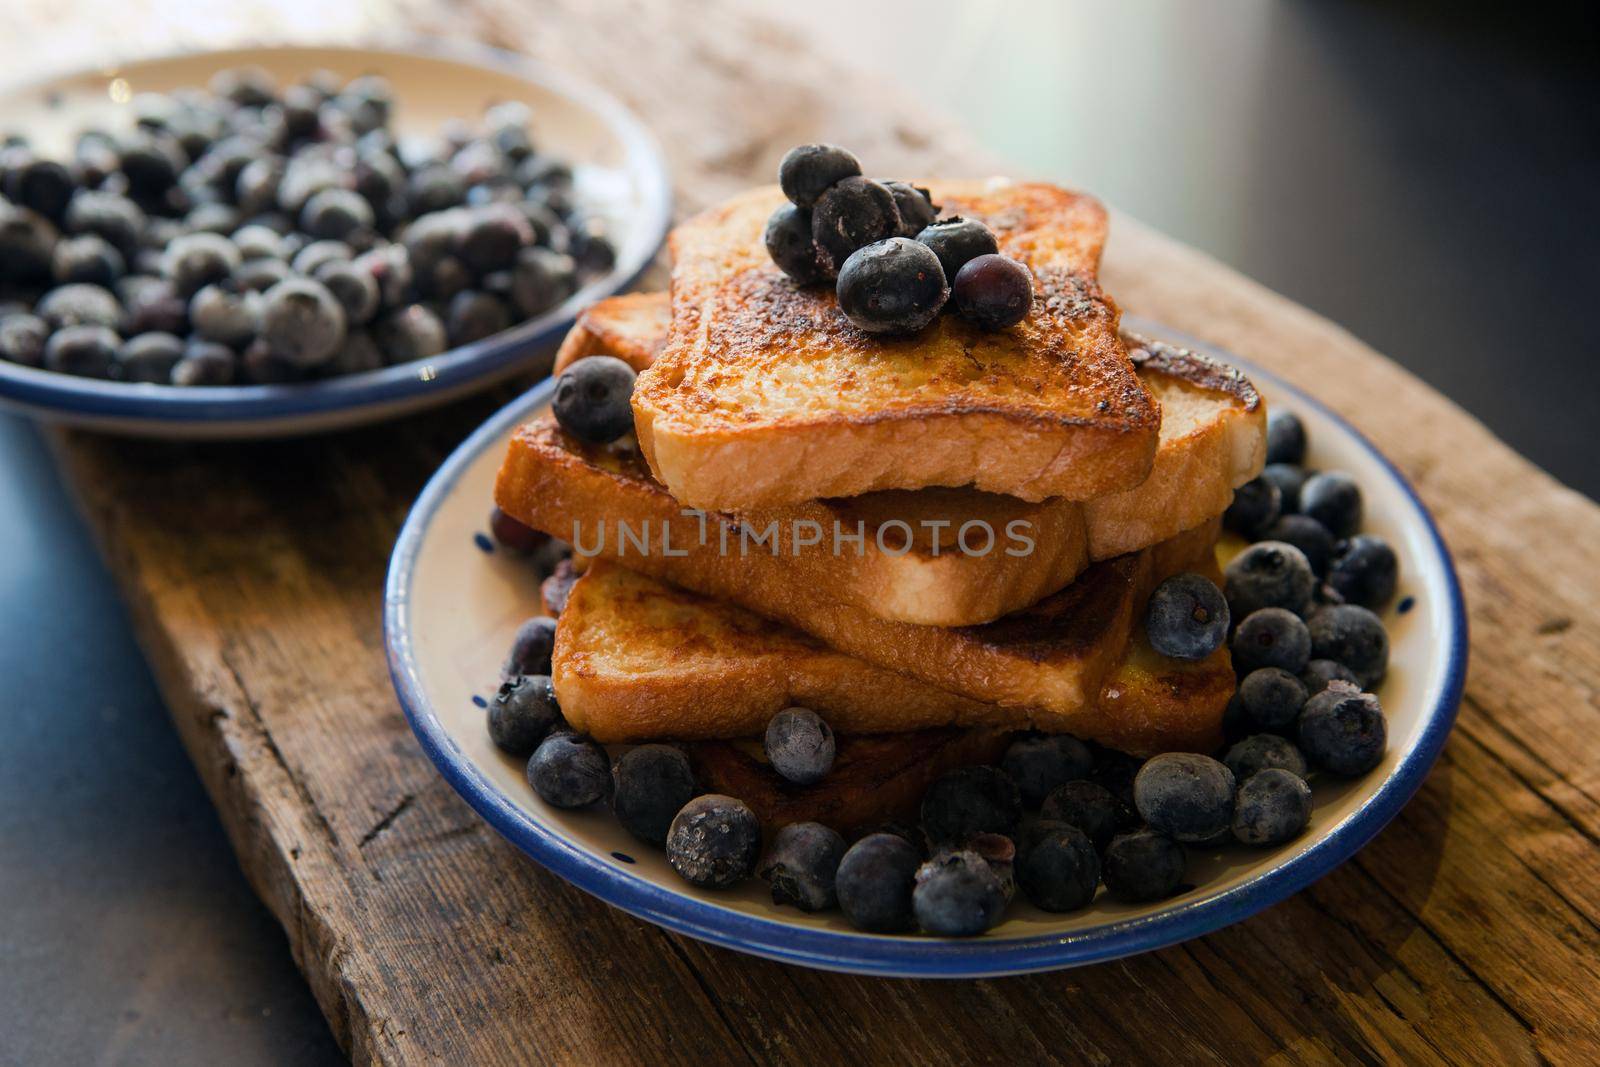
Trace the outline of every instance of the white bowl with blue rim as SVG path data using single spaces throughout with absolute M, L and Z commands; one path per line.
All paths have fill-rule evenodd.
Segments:
M 391 81 L 397 100 L 394 128 L 401 139 L 435 136 L 448 118 L 476 119 L 490 102 L 516 100 L 531 106 L 536 145 L 573 163 L 579 197 L 602 221 L 617 247 L 616 265 L 555 308 L 490 337 L 428 359 L 309 383 L 184 388 L 81 378 L 0 361 L 0 406 L 46 420 L 117 433 L 176 438 L 255 438 L 308 433 L 374 422 L 446 402 L 520 372 L 544 370 L 579 309 L 631 285 L 658 253 L 671 222 L 671 185 L 659 146 L 637 117 L 596 85 L 505 52 L 485 48 L 426 45 L 407 50 L 287 46 L 204 52 L 133 62 L 32 83 L 0 93 L 8 129 L 24 132 L 45 154 L 69 159 L 75 133 L 92 124 L 117 129 L 131 123 L 127 105 L 136 94 L 204 86 L 218 70 L 247 65 L 261 67 L 285 83 L 322 69 L 346 79 L 375 72 Z
M 1400 593 L 1383 614 L 1392 644 L 1391 669 L 1378 691 L 1387 715 L 1390 745 L 1381 766 L 1355 781 L 1315 778 L 1312 824 L 1298 840 L 1276 848 L 1191 849 L 1187 889 L 1169 900 L 1148 904 L 1119 903 L 1102 890 L 1088 909 L 1065 915 L 1045 913 L 1017 899 L 998 927 L 974 939 L 870 935 L 853 930 L 838 912 L 810 915 L 773 904 L 764 884 L 753 879 L 730 891 L 694 890 L 672 872 L 661 853 L 626 834 L 604 807 L 575 812 L 550 808 L 533 793 L 524 777 L 525 762 L 499 752 L 487 737 L 484 708 L 517 624 L 538 611 L 538 578 L 527 561 L 498 551 L 486 531 L 494 477 L 512 431 L 548 407 L 550 384 L 537 387 L 495 415 L 448 459 L 423 491 L 400 535 L 391 560 L 385 606 L 386 642 L 395 688 L 422 748 L 453 787 L 495 829 L 539 863 L 586 891 L 649 922 L 732 949 L 799 965 L 870 974 L 933 977 L 974 977 L 1037 971 L 1089 963 L 1163 947 L 1237 922 L 1293 894 L 1346 860 L 1373 837 L 1413 795 L 1434 762 L 1454 721 L 1467 669 L 1467 628 L 1461 593 L 1448 551 L 1420 500 L 1395 467 L 1339 416 L 1278 378 L 1164 327 L 1128 316 L 1124 323 L 1136 331 L 1199 349 L 1246 370 L 1270 404 L 1292 409 L 1303 419 L 1311 443 L 1309 467 L 1350 471 L 1364 489 L 1367 531 L 1387 539 L 1401 558 Z

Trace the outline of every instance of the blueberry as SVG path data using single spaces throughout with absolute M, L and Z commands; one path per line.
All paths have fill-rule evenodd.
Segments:
M 269 73 L 259 67 L 249 66 L 222 70 L 213 75 L 209 83 L 209 90 L 212 95 L 221 97 L 240 107 L 249 108 L 261 108 L 273 102 L 276 97 L 276 84 Z
M 117 293 L 126 310 L 124 329 L 129 335 L 147 332 L 167 332 L 183 335 L 189 332 L 187 301 L 177 295 L 170 283 L 163 279 L 148 275 L 130 275 L 118 282 Z
M 986 330 L 1006 329 L 1022 321 L 1031 310 L 1033 294 L 1031 272 L 1019 261 L 997 254 L 988 254 L 973 258 L 961 267 L 952 284 L 952 296 L 957 313 L 964 319 Z
M 75 184 L 69 171 L 58 161 L 40 158 L 32 158 L 6 173 L 4 195 L 13 202 L 58 222 L 62 219 L 75 189 Z
M 175 138 L 161 132 L 149 130 L 134 130 L 119 142 L 120 170 L 127 179 L 130 193 L 139 199 L 148 201 L 159 197 L 174 185 L 185 164 L 185 156 Z
M 999 253 L 998 243 L 993 233 L 980 221 L 952 216 L 930 224 L 917 235 L 916 240 L 930 248 L 939 259 L 947 278 L 955 278 L 966 263 L 980 256 Z
M 836 290 L 841 312 L 858 328 L 873 333 L 912 333 L 929 324 L 939 313 L 950 293 L 939 260 L 923 245 L 905 238 L 894 237 L 864 246 L 850 254 L 839 271 Z
M 460 173 L 446 165 L 434 164 L 418 169 L 408 177 L 406 194 L 410 202 L 412 212 L 417 215 L 424 215 L 441 211 L 460 205 L 464 200 L 467 183 Z
M 1189 661 L 1203 660 L 1216 651 L 1226 638 L 1230 623 L 1229 605 L 1214 583 L 1200 574 L 1181 573 L 1163 580 L 1151 594 L 1146 611 L 1146 634 L 1153 648 L 1162 655 Z
M 1312 809 L 1312 793 L 1306 782 L 1290 770 L 1275 767 L 1259 771 L 1241 785 L 1238 792 L 1232 824 L 1233 836 L 1242 843 L 1254 845 L 1269 845 L 1287 842 L 1302 833 L 1309 823 Z
M 116 376 L 126 381 L 165 384 L 170 382 L 173 369 L 183 356 L 185 346 L 181 339 L 170 333 L 151 332 L 137 335 L 123 342 L 116 354 Z
M 241 378 L 249 384 L 280 384 L 304 380 L 309 372 L 286 355 L 275 350 L 265 340 L 258 338 L 248 345 L 239 358 L 238 367 Z
M 943 853 L 919 867 L 916 873 L 912 901 L 916 920 L 925 932 L 941 936 L 975 936 L 989 930 L 1001 917 L 1007 900 L 999 880 L 981 856 L 970 850 Z
M 50 277 L 52 252 L 57 238 L 56 229 L 47 219 L 27 209 L 0 201 L 0 281 L 29 285 L 45 282 Z
M 579 440 L 593 444 L 606 444 L 632 431 L 634 425 L 631 400 L 636 374 L 625 362 L 612 356 L 589 356 L 573 363 L 558 377 L 552 401 L 552 410 L 560 426 Z
M 251 290 L 237 291 L 214 284 L 201 288 L 190 301 L 188 315 L 195 334 L 199 338 L 224 344 L 237 349 L 248 343 L 254 336 L 259 326 L 261 307 L 261 295 Z
M 688 757 L 678 748 L 660 743 L 636 746 L 618 759 L 613 767 L 613 810 L 622 827 L 638 839 L 659 848 L 665 846 L 674 816 L 695 796 L 696 786 Z
M 240 209 L 246 213 L 257 214 L 276 208 L 280 201 L 280 187 L 286 175 L 286 166 L 280 157 L 265 157 L 245 161 L 243 166 L 238 169 L 233 180 L 234 198 Z
M 811 785 L 823 780 L 832 767 L 836 751 L 835 739 L 831 727 L 813 711 L 799 707 L 790 707 L 777 712 L 768 723 L 764 738 L 764 750 L 773 769 L 784 778 L 801 785 Z
M 846 849 L 844 839 L 834 830 L 815 822 L 804 822 L 788 825 L 779 830 L 757 872 L 758 876 L 769 883 L 774 904 L 792 904 L 805 912 L 816 912 L 832 908 L 837 904 L 836 875 Z
M 1186 858 L 1183 848 L 1171 838 L 1158 832 L 1143 830 L 1115 837 L 1106 850 L 1102 866 L 1102 875 L 1108 891 L 1119 898 L 1134 902 L 1149 902 L 1169 898 L 1181 888 L 1186 870 Z
M 556 620 L 547 616 L 535 616 L 525 621 L 518 627 L 507 659 L 502 669 L 502 678 L 509 679 L 521 675 L 550 675 L 556 632 Z
M 922 230 L 936 221 L 938 209 L 932 202 L 929 190 L 900 181 L 889 181 L 884 183 L 893 196 L 902 223 L 897 236 L 915 239 Z
M 232 234 L 231 239 L 245 262 L 261 259 L 285 260 L 285 243 L 282 235 L 270 227 L 257 223 L 253 223 L 241 227 Z
M 900 221 L 893 195 L 882 183 L 857 176 L 846 178 L 829 187 L 819 198 L 812 209 L 812 233 L 823 266 L 838 271 L 854 251 L 893 237 L 899 231 Z M 943 273 L 939 275 L 940 289 L 945 288 Z
M 184 227 L 189 233 L 210 232 L 226 237 L 239 228 L 240 218 L 237 209 L 226 204 L 216 203 L 203 203 L 194 208 L 184 219 Z
M 1398 576 L 1398 562 L 1395 552 L 1384 540 L 1375 536 L 1359 535 L 1339 545 L 1328 573 L 1328 582 L 1347 602 L 1374 609 L 1386 604 L 1394 595 Z
M 1016 783 L 1023 802 L 1028 808 L 1037 808 L 1058 788 L 1069 782 L 1086 777 L 1092 771 L 1093 757 L 1087 746 L 1069 734 L 1024 736 L 1011 741 L 1000 762 L 1000 767 Z
M 327 362 L 336 354 L 345 338 L 346 318 L 342 307 L 325 286 L 309 278 L 292 278 L 274 286 L 261 295 L 259 336 L 272 350 L 296 366 L 311 367 Z
M 366 198 L 353 190 L 341 188 L 323 188 L 308 198 L 300 213 L 301 229 L 317 239 L 348 241 L 355 235 L 372 230 L 376 222 L 373 211 Z
M 276 259 L 259 258 L 245 261 L 231 273 L 230 280 L 239 289 L 262 293 L 295 274 L 287 262 Z
M 0 317 L 0 358 L 23 366 L 38 367 L 43 364 L 45 348 L 51 330 L 46 322 L 34 315 L 21 312 L 17 312 Z
M 1280 513 L 1285 516 L 1298 513 L 1300 505 L 1300 492 L 1309 473 L 1302 467 L 1287 463 L 1270 463 L 1263 468 L 1260 478 L 1278 487 L 1280 493 L 1281 509 Z
M 537 747 L 527 765 L 527 781 L 544 801 L 556 807 L 568 809 L 585 807 L 606 798 L 611 788 L 610 762 L 604 749 L 592 741 L 567 731 L 558 731 L 548 735 Z
M 501 684 L 487 711 L 488 733 L 497 747 L 512 756 L 529 757 L 551 731 L 562 723 L 561 711 L 549 675 L 516 675 Z
M 55 244 L 51 262 L 52 274 L 57 284 L 86 283 L 102 286 L 112 286 L 126 271 L 126 262 L 121 253 L 107 241 L 97 235 L 87 234 L 62 238 Z
M 911 929 L 915 921 L 912 902 L 915 875 L 923 859 L 918 849 L 901 836 L 890 833 L 875 833 L 862 838 L 846 851 L 837 869 L 835 883 L 839 904 L 848 922 L 857 929 L 873 933 L 897 933 Z
M 178 237 L 167 248 L 163 257 L 163 274 L 169 279 L 180 296 L 191 296 L 204 286 L 225 279 L 242 261 L 237 248 L 225 237 L 211 233 L 194 233 Z
M 1219 761 L 1199 754 L 1173 752 L 1157 756 L 1146 762 L 1135 779 L 1134 792 L 1137 811 L 1151 827 L 1183 842 L 1206 842 L 1226 830 L 1231 815 L 1235 782 L 1231 771 Z
M 389 309 L 403 304 L 412 283 L 413 274 L 408 254 L 403 245 L 391 245 L 364 253 L 353 260 L 354 265 L 368 273 L 378 285 L 381 308 Z
M 1363 688 L 1371 689 L 1381 681 L 1386 672 L 1389 654 L 1388 637 L 1381 621 L 1369 609 L 1356 605 L 1336 605 L 1319 608 L 1307 622 L 1311 643 L 1311 657 L 1332 660 L 1352 671 Z
M 1314 696 L 1326 688 L 1329 682 L 1337 680 L 1359 685 L 1358 679 L 1353 671 L 1341 664 L 1329 659 L 1313 659 L 1308 662 L 1305 669 L 1300 673 L 1300 679 L 1306 687 L 1309 696 Z M 1307 640 L 1309 646 L 1309 630 Z
M 1303 464 L 1306 455 L 1307 440 L 1302 421 L 1290 410 L 1270 410 L 1267 422 L 1267 463 Z
M 185 347 L 183 358 L 172 368 L 170 380 L 174 386 L 218 386 L 232 384 L 236 373 L 237 358 L 232 350 L 222 345 L 210 342 L 192 341 Z
M 1307 774 L 1307 763 L 1302 753 L 1290 740 L 1278 734 L 1264 733 L 1249 736 L 1232 745 L 1228 750 L 1223 761 L 1234 775 L 1236 782 L 1243 783 L 1259 771 L 1269 768 L 1281 768 L 1301 777 Z
M 511 267 L 519 250 L 534 243 L 533 228 L 524 214 L 510 204 L 488 204 L 468 211 L 454 251 L 470 269 L 480 274 Z
M 672 820 L 666 842 L 668 861 L 672 868 L 689 883 L 701 888 L 727 888 L 748 877 L 755 869 L 761 847 L 761 829 L 755 814 L 742 801 L 721 794 L 707 794 L 688 801 Z
M 128 198 L 110 192 L 80 191 L 68 205 L 64 225 L 67 232 L 79 234 L 94 234 L 103 238 L 128 258 L 138 249 L 140 236 L 147 226 L 146 214 Z
M 490 533 L 498 544 L 515 554 L 522 555 L 530 555 L 549 541 L 548 535 L 525 525 L 496 506 L 491 509 L 489 523 Z
M 1315 577 L 1307 557 L 1298 548 L 1283 542 L 1263 541 L 1249 547 L 1228 564 L 1225 570 L 1224 591 L 1232 618 L 1242 620 L 1263 607 L 1278 607 L 1303 615 L 1310 607 L 1315 585 Z
M 1311 636 L 1306 624 L 1298 615 L 1281 608 L 1263 608 L 1246 617 L 1234 635 L 1231 648 L 1235 670 L 1242 676 L 1262 668 L 1273 667 L 1296 673 L 1304 668 L 1311 655 Z
M 351 246 L 340 240 L 325 239 L 308 243 L 292 256 L 292 266 L 297 273 L 313 277 L 329 263 L 353 260 L 354 252 Z
M 1080 780 L 1068 782 L 1052 792 L 1045 800 L 1040 815 L 1042 822 L 1057 822 L 1074 827 L 1086 835 L 1097 850 L 1103 850 L 1109 843 L 1118 828 L 1129 821 L 1130 814 L 1119 800 L 1101 785 L 1091 781 Z
M 1326 574 L 1333 555 L 1335 542 L 1331 534 L 1317 521 L 1307 516 L 1296 514 L 1285 514 L 1264 531 L 1263 537 L 1267 540 L 1291 544 L 1302 552 L 1315 575 L 1320 576 Z
M 1014 834 L 1021 817 L 1021 798 L 1016 784 L 1004 772 L 992 767 L 977 766 L 954 770 L 937 779 L 925 792 L 921 805 L 921 823 L 931 839 L 937 844 L 960 843 L 976 833 Z
M 1363 693 L 1349 683 L 1334 681 L 1315 697 L 1308 701 L 1299 723 L 1299 745 L 1312 765 L 1337 775 L 1349 777 L 1365 773 L 1381 763 L 1386 745 L 1386 721 L 1378 699 L 1370 693 Z
M 524 317 L 536 317 L 559 304 L 575 292 L 577 283 L 575 264 L 571 257 L 547 248 L 532 247 L 523 249 L 518 255 L 511 272 L 510 296 L 513 304 Z
M 95 378 L 109 377 L 121 339 L 114 332 L 104 326 L 78 325 L 58 330 L 50 336 L 45 348 L 43 361 L 45 368 L 56 372 Z
M 378 320 L 375 328 L 375 338 L 387 361 L 392 364 L 412 362 L 441 354 L 448 348 L 448 341 L 445 327 L 436 314 L 421 304 L 414 304 L 398 309 Z
M 1320 522 L 1337 538 L 1348 538 L 1355 534 L 1361 524 L 1363 509 L 1362 497 L 1359 487 L 1351 476 L 1342 472 L 1330 471 L 1316 474 L 1308 478 L 1302 487 L 1300 503 L 1302 512 Z
M 380 369 L 386 365 L 384 355 L 370 331 L 358 328 L 347 331 L 345 340 L 333 359 L 319 368 L 320 373 L 332 376 L 338 376 L 366 372 Z
M 769 218 L 764 231 L 764 242 L 770 258 L 785 274 L 802 286 L 824 280 L 825 274 L 818 259 L 817 249 L 812 237 L 810 212 L 790 204 L 784 204 L 777 208 Z
M 1235 489 L 1233 498 L 1223 516 L 1223 523 L 1225 528 L 1249 540 L 1256 540 L 1278 518 L 1282 505 L 1281 492 L 1276 484 L 1259 476 Z
M 452 345 L 463 345 L 495 335 L 508 328 L 511 323 L 510 311 L 501 299 L 488 292 L 468 290 L 456 295 L 451 301 L 446 322 L 447 336 Z
M 861 165 L 854 155 L 842 147 L 824 144 L 806 144 L 794 147 L 787 152 L 779 166 L 779 182 L 784 194 L 792 203 L 801 208 L 811 208 L 826 191 L 841 180 L 862 175 Z
M 915 851 L 919 858 L 919 863 L 930 855 L 932 851 L 927 835 L 920 827 L 914 824 L 892 819 L 880 823 L 861 833 L 859 837 L 863 838 L 875 833 L 889 834 L 900 837 Z
M 353 183 L 353 176 L 345 163 L 324 148 L 300 152 L 288 158 L 277 191 L 277 207 L 291 217 L 300 220 L 303 229 L 307 221 L 306 210 L 313 198 L 324 191 L 348 189 Z
M 1307 699 L 1306 688 L 1295 675 L 1277 667 L 1262 667 L 1247 674 L 1241 682 L 1238 691 L 1239 702 L 1248 719 L 1256 729 L 1281 733 L 1291 729 Z
M 100 286 L 78 283 L 53 289 L 40 300 L 35 313 L 57 330 L 72 326 L 95 326 L 116 329 L 123 318 L 123 310 L 116 298 L 110 291 Z
M 344 310 L 347 323 L 358 325 L 370 321 L 379 310 L 380 298 L 378 283 L 369 271 L 349 261 L 336 260 L 321 264 L 313 273 L 315 279 L 328 289 Z
M 1028 900 L 1041 909 L 1051 912 L 1069 912 L 1085 907 L 1092 901 L 1100 879 L 1100 861 L 1094 846 L 1083 832 L 1071 825 L 1051 829 L 1038 840 L 1023 858 L 1018 871 L 1018 882 Z
M 1012 838 L 1004 835 L 992 833 L 977 833 L 970 836 L 962 847 L 980 856 L 995 875 L 1000 884 L 1005 901 L 1009 903 L 1016 891 L 1016 869 L 1017 847 Z
M 1133 809 L 1133 782 L 1144 761 L 1138 757 L 1107 747 L 1096 745 L 1091 746 L 1095 756 L 1095 765 L 1089 779 L 1106 789 L 1130 814 Z

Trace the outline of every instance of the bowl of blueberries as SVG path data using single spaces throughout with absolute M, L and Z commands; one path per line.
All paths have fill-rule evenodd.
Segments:
M 1423 504 L 1393 465 L 1340 416 L 1272 374 L 1158 323 L 1125 316 L 1128 327 L 1244 368 L 1269 404 L 1267 465 L 1224 515 L 1223 585 L 1181 574 L 1161 583 L 1143 614 L 1152 645 L 1199 639 L 1228 643 L 1239 683 L 1215 751 L 1136 758 L 1065 736 L 1016 735 L 993 765 L 958 768 L 929 784 L 911 821 L 848 837 L 821 823 L 796 823 L 765 834 L 746 799 L 709 790 L 686 753 L 669 744 L 603 746 L 567 725 L 550 674 L 557 619 L 529 612 L 573 573 L 568 549 L 489 506 L 509 435 L 548 406 L 568 425 L 557 382 L 546 382 L 510 404 L 457 449 L 420 494 L 392 555 L 384 608 L 386 644 L 396 691 L 422 747 L 443 776 L 496 831 L 562 878 L 645 920 L 725 947 L 798 965 L 877 975 L 974 978 L 1075 966 L 1160 948 L 1243 920 L 1327 875 L 1372 839 L 1421 786 L 1449 734 L 1464 685 L 1468 653 L 1464 602 L 1449 554 Z M 798 788 L 827 777 L 837 748 L 829 728 L 812 709 L 779 711 L 757 743 L 769 764 Z
M 538 372 L 583 306 L 630 285 L 657 255 L 670 221 L 670 184 L 660 150 L 640 121 L 603 91 L 506 53 L 280 47 L 176 56 L 52 79 L 6 94 L 7 131 L 0 146 L 0 404 L 43 418 L 117 433 L 190 438 L 264 437 L 311 432 L 377 421 L 452 399 L 518 372 Z

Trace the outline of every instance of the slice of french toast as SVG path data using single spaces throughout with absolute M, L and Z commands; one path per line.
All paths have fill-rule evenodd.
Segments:
M 720 598 L 809 633 L 834 648 L 974 699 L 1029 709 L 1042 726 L 1053 716 L 1070 716 L 1094 697 L 1112 659 L 1121 653 L 1132 623 L 1132 600 L 1150 584 L 1153 549 L 1097 563 L 1064 588 L 1019 611 L 978 626 L 943 628 L 890 621 L 845 601 L 807 565 L 827 555 L 792 557 L 779 552 L 776 534 L 761 541 L 745 524 L 723 515 L 686 512 L 652 477 L 635 450 L 588 446 L 571 438 L 547 417 L 516 431 L 496 484 L 495 503 L 519 521 L 572 543 L 580 555 L 603 556 L 703 595 Z M 1215 541 L 1215 523 L 1177 538 L 1195 554 Z
M 794 519 L 811 519 L 830 531 L 837 520 L 850 530 L 865 522 L 865 555 L 834 558 L 831 543 L 800 547 L 802 554 L 824 555 L 807 579 L 825 580 L 840 598 L 887 619 L 923 625 L 954 626 L 988 621 L 1032 603 L 1075 578 L 1091 562 L 1138 550 L 1202 523 L 1226 509 L 1234 489 L 1260 472 L 1265 453 L 1265 407 L 1250 381 L 1238 371 L 1199 354 L 1131 334 L 1126 338 L 1138 375 L 1163 409 L 1158 450 L 1149 476 L 1139 487 L 1082 504 L 1056 498 L 1036 503 L 970 489 L 891 490 L 761 511 L 758 527 L 777 517 L 780 530 L 792 529 Z M 668 297 L 658 292 L 603 300 L 581 314 L 557 358 L 557 373 L 582 355 L 605 354 L 622 359 L 637 371 L 649 367 L 665 344 Z M 1020 521 L 1036 544 L 1026 557 L 963 553 L 953 533 L 972 520 L 1000 533 Z M 879 551 L 875 532 L 892 519 L 905 520 L 917 534 L 904 553 Z M 935 555 L 928 530 L 944 530 L 943 551 Z
M 759 736 L 774 712 L 797 704 L 818 711 L 841 736 L 967 727 L 1014 730 L 1034 723 L 1026 710 L 974 701 L 830 649 L 809 636 L 721 601 L 690 593 L 604 560 L 598 560 L 572 584 L 564 602 L 544 605 L 559 617 L 552 675 L 563 712 L 571 725 L 606 743 L 669 740 L 732 739 Z M 1184 749 L 1207 751 L 1218 741 L 1222 712 L 1234 690 L 1231 662 L 1225 649 L 1196 664 L 1157 655 L 1137 625 L 1113 663 L 1094 702 L 1075 715 L 1053 719 L 1050 727 L 1129 752 L 1146 753 Z M 1189 567 L 1219 579 L 1214 555 L 1195 559 L 1190 552 Z M 1162 567 L 1177 567 L 1177 558 L 1163 558 Z
M 1157 441 L 1160 412 L 1135 373 L 1118 332 L 1119 311 L 1095 280 L 1106 231 L 1106 213 L 1097 200 L 1050 185 L 995 181 L 928 184 L 946 214 L 978 218 L 995 232 L 1002 252 L 1027 264 L 1035 278 L 1035 299 L 1027 319 L 1008 330 L 986 332 L 954 315 L 943 315 L 914 337 L 865 334 L 844 317 L 830 286 L 798 287 L 773 264 L 762 241 L 766 219 L 784 199 L 776 187 L 747 192 L 680 225 L 672 234 L 672 324 L 666 347 L 639 379 L 633 401 L 638 442 L 657 478 L 685 505 L 707 509 L 752 509 L 880 490 L 965 485 L 1034 501 L 1053 496 L 1084 500 L 1139 485 L 1149 471 Z

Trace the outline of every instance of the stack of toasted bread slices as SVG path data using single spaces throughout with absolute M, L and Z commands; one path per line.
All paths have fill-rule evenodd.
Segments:
M 1106 217 L 1094 200 L 1049 186 L 993 182 L 933 186 L 945 212 L 982 219 L 1037 279 L 1033 312 L 1017 328 L 985 334 L 948 315 L 916 337 L 883 339 L 854 330 L 827 291 L 795 287 L 766 257 L 760 231 L 779 194 L 758 190 L 690 221 L 674 232 L 672 293 L 614 297 L 585 312 L 557 356 L 557 372 L 589 354 L 619 357 L 640 373 L 634 396 L 636 436 L 603 447 L 580 443 L 545 415 L 515 433 L 496 484 L 496 503 L 513 517 L 573 544 L 577 569 L 560 581 L 553 683 L 568 722 L 601 741 L 689 740 L 704 785 L 739 795 L 772 822 L 828 814 L 843 829 L 899 814 L 895 805 L 954 764 L 991 760 L 1012 730 L 1065 732 L 1135 754 L 1213 748 L 1235 683 L 1226 648 L 1197 663 L 1163 658 L 1143 638 L 1144 599 L 1163 577 L 1185 570 L 1216 576 L 1215 540 L 1234 489 L 1260 472 L 1264 451 L 1265 406 L 1241 373 L 1185 350 L 1118 333 L 1119 313 L 1095 282 Z M 774 712 L 797 703 L 819 712 L 842 736 L 838 773 L 807 791 L 778 782 L 753 744 Z

